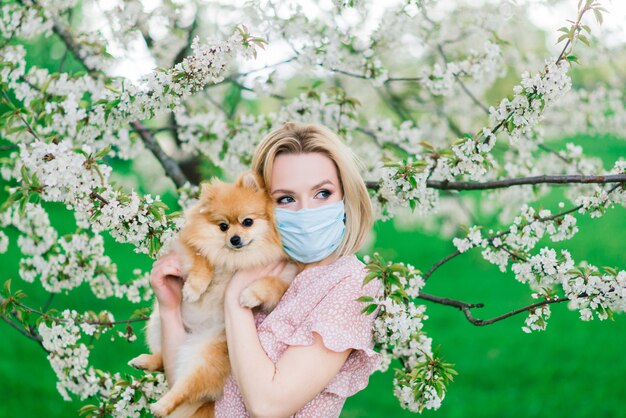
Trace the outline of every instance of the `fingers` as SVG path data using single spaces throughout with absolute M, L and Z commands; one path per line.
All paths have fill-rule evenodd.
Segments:
M 177 254 L 172 253 L 168 253 L 153 263 L 153 265 L 150 277 L 150 281 L 153 286 L 162 286 L 167 276 L 173 276 L 182 277 L 182 270 L 180 261 Z

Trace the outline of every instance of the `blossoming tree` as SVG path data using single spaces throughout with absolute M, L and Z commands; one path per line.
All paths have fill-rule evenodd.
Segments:
M 381 299 L 361 298 L 364 314 L 378 313 L 375 332 L 377 349 L 386 356 L 385 369 L 394 358 L 403 366 L 395 372 L 395 393 L 403 407 L 415 411 L 438 408 L 455 371 L 434 352 L 422 325 L 426 318 L 424 300 L 461 310 L 471 324 L 486 325 L 525 313 L 524 333 L 545 329 L 552 304 L 563 303 L 580 312 L 581 320 L 604 319 L 626 308 L 626 271 L 576 262 L 569 251 L 536 246 L 541 238 L 564 242 L 578 233 L 576 215 L 596 218 L 615 205 L 626 205 L 626 161 L 619 157 L 609 170 L 574 143 L 555 150 L 547 140 L 563 133 L 620 133 L 626 124 L 623 91 L 614 87 L 620 78 L 605 76 L 594 87 L 580 83 L 573 88 L 570 73 L 577 64 L 610 65 L 623 46 L 610 47 L 591 37 L 593 21 L 601 23 L 606 10 L 596 0 L 580 0 L 573 16 L 547 37 L 561 48 L 555 53 L 521 44 L 515 36 L 523 31 L 540 36 L 541 32 L 529 19 L 525 5 L 506 2 L 477 6 L 462 2 L 399 1 L 388 3 L 337 0 L 324 5 L 266 1 L 232 7 L 200 1 L 17 0 L 4 2 L 0 12 L 0 136 L 0 173 L 6 188 L 0 215 L 0 254 L 10 245 L 6 230 L 17 232 L 20 279 L 5 280 L 0 317 L 45 350 L 58 379 L 57 389 L 65 399 L 84 399 L 87 416 L 139 416 L 167 387 L 162 375 L 139 372 L 132 375 L 97 369 L 88 362 L 93 339 L 105 334 L 135 340 L 134 326 L 146 320 L 145 308 L 128 318 L 116 318 L 114 312 L 77 312 L 70 306 L 61 312 L 33 309 L 19 282 L 38 282 L 51 296 L 88 286 L 96 299 L 118 298 L 143 307 L 151 296 L 147 271 L 135 270 L 132 277 L 118 278 L 116 265 L 104 251 L 104 233 L 138 253 L 158 257 L 181 226 L 182 218 L 156 196 L 139 194 L 123 186 L 123 176 L 111 170 L 117 161 L 151 158 L 141 169 L 158 166 L 179 197 L 181 210 L 197 198 L 199 176 L 194 166 L 203 165 L 229 179 L 248 166 L 256 143 L 263 135 L 288 120 L 322 123 L 336 130 L 363 161 L 362 169 L 378 219 L 413 217 L 441 222 L 441 234 L 461 228 L 467 233 L 452 239 L 457 250 L 423 272 L 400 260 L 384 260 L 378 253 L 365 256 L 370 280 L 380 280 L 386 289 Z M 488 320 L 474 315 L 480 305 L 429 294 L 422 289 L 443 264 L 477 248 L 485 259 L 527 285 L 536 302 Z M 484 190 L 484 212 L 498 214 L 500 227 L 486 231 L 478 224 L 464 223 L 454 212 L 468 190 Z M 57 202 L 75 219 L 75 232 L 62 236 L 50 222 L 48 208 Z M 550 191 L 550 184 L 568 184 L 567 201 L 558 213 L 535 206 Z M 37 41 L 62 47 L 53 70 L 45 68 L 28 50 Z M 138 79 L 118 73 L 140 52 L 155 68 Z M 493 97 L 506 74 L 518 74 L 516 84 L 497 99 Z

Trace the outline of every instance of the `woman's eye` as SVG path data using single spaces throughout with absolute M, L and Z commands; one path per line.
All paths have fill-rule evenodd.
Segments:
M 242 225 L 246 227 L 249 227 L 253 225 L 253 220 L 250 218 L 246 218 L 242 221 Z
M 278 204 L 283 204 L 290 203 L 294 201 L 292 197 L 290 196 L 284 196 L 277 199 L 277 201 Z
M 318 194 L 319 196 L 320 194 L 323 199 L 326 199 L 332 195 L 332 192 L 328 191 L 330 190 L 321 190 Z
M 227 231 L 229 226 L 225 223 L 223 222 L 219 224 L 219 227 L 221 231 Z

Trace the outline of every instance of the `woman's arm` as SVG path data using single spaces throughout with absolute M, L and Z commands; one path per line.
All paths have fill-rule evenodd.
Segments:
M 271 417 L 290 416 L 321 392 L 340 370 L 351 350 L 335 352 L 325 347 L 320 336 L 314 332 L 314 343 L 309 346 L 291 346 L 284 353 L 276 365 L 268 358 L 260 343 L 251 310 L 240 306 L 239 301 L 239 294 L 246 285 L 253 280 L 250 275 L 246 278 L 235 277 L 227 292 L 225 302 L 225 318 L 226 332 L 232 371 L 243 397 L 247 409 L 253 417 Z
M 168 253 L 157 260 L 153 265 L 150 278 L 151 285 L 153 289 L 158 303 L 161 327 L 161 345 L 164 370 L 166 378 L 171 386 L 174 382 L 173 366 L 175 363 L 176 355 L 178 348 L 185 338 L 186 334 L 183 325 L 180 306 L 182 293 L 181 264 L 179 257 L 174 253 Z

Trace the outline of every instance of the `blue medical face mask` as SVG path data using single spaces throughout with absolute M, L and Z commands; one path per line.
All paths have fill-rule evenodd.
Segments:
M 281 237 L 284 250 L 294 259 L 306 263 L 316 262 L 325 258 L 337 249 L 343 238 L 345 231 L 345 213 L 343 200 L 314 208 L 305 208 L 295 211 L 282 208 L 275 208 L 275 215 L 277 227 Z

